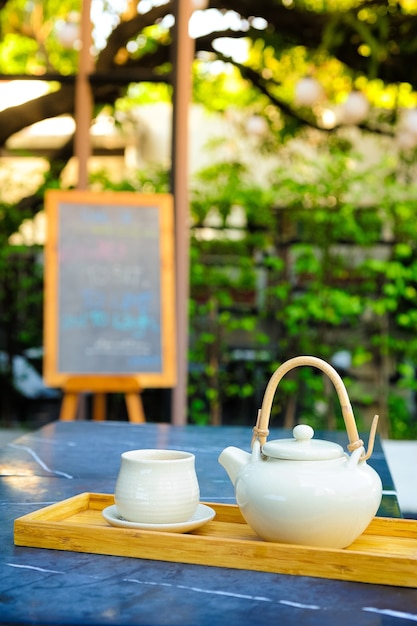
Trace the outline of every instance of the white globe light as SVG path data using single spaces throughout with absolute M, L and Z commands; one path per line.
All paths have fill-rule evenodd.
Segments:
M 257 115 L 252 115 L 247 119 L 246 126 L 246 130 L 248 134 L 256 135 L 259 136 L 264 135 L 267 131 L 268 127 L 266 121 L 263 116 Z
M 330 129 L 334 128 L 336 124 L 337 120 L 337 119 L 335 112 L 331 109 L 327 109 L 327 108 L 322 110 L 321 115 L 321 121 L 323 128 Z
M 65 22 L 59 29 L 57 33 L 58 40 L 63 47 L 67 49 L 72 49 L 80 38 L 80 27 L 78 23 L 70 22 Z
M 414 149 L 417 145 L 417 135 L 413 133 L 407 132 L 404 128 L 398 132 L 396 136 L 396 140 L 398 147 L 402 150 L 409 150 Z
M 192 6 L 194 10 L 204 10 L 208 8 L 209 4 L 209 0 L 192 0 Z
M 403 123 L 402 125 L 404 129 L 412 133 L 417 135 L 417 109 L 410 109 L 404 112 Z
M 350 93 L 343 105 L 342 109 L 343 115 L 343 123 L 353 125 L 361 123 L 367 116 L 369 111 L 369 103 L 365 95 L 360 92 L 355 91 Z
M 302 106 L 306 106 L 311 107 L 321 98 L 323 94 L 323 90 L 321 84 L 315 79 L 311 77 L 304 77 L 296 84 L 295 89 L 295 101 L 297 105 Z

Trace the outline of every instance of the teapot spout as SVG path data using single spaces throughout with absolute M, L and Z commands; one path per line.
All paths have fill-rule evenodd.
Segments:
M 251 459 L 251 455 L 245 451 L 233 446 L 228 447 L 222 451 L 218 458 L 218 462 L 224 467 L 233 485 L 235 485 L 237 476 L 242 468 L 249 463 Z

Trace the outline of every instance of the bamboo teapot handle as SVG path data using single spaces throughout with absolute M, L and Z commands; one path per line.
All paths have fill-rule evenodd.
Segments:
M 321 370 L 329 376 L 337 392 L 340 403 L 349 441 L 348 449 L 351 453 L 356 449 L 364 446 L 364 443 L 359 437 L 353 412 L 345 386 L 341 378 L 334 368 L 325 361 L 319 358 L 311 356 L 299 356 L 288 360 L 281 365 L 273 374 L 266 388 L 261 408 L 258 412 L 257 422 L 253 430 L 252 445 L 256 438 L 260 441 L 261 446 L 265 443 L 269 432 L 268 428 L 273 399 L 277 386 L 285 374 L 295 367 L 304 366 L 312 366 Z M 374 444 L 377 425 L 379 417 L 375 415 L 372 422 L 369 438 L 367 452 L 361 456 L 361 460 L 366 460 L 372 455 Z

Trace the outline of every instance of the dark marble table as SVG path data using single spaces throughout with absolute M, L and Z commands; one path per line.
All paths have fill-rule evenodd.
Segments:
M 0 450 L 0 624 L 131 625 L 155 626 L 170 625 L 191 626 L 225 624 L 232 626 L 251 624 L 292 624 L 330 626 L 348 626 L 400 625 L 417 621 L 417 589 L 412 589 L 222 568 L 20 547 L 13 544 L 13 523 L 16 518 L 47 505 L 86 491 L 113 493 L 122 451 L 134 448 L 150 447 L 183 449 L 195 453 L 202 501 L 234 503 L 233 487 L 216 457 L 227 444 L 250 449 L 251 428 L 235 427 L 178 427 L 162 424 L 132 424 L 124 422 L 57 422 L 19 438 Z M 370 462 L 380 474 L 385 489 L 379 515 L 400 516 L 395 490 L 379 441 Z M 336 440 L 346 448 L 347 439 L 345 433 L 316 433 L 316 437 Z M 283 431 L 271 429 L 270 439 L 289 435 Z

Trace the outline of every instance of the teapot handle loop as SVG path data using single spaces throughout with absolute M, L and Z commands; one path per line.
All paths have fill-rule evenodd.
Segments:
M 299 356 L 288 360 L 277 369 L 272 376 L 266 388 L 261 408 L 258 412 L 257 422 L 253 430 L 252 446 L 255 440 L 259 439 L 261 446 L 264 444 L 269 433 L 268 426 L 274 395 L 278 384 L 285 374 L 289 372 L 293 368 L 306 365 L 315 367 L 321 370 L 330 377 L 338 395 L 349 441 L 348 450 L 351 452 L 360 447 L 364 446 L 364 442 L 359 437 L 353 412 L 349 398 L 343 381 L 339 375 L 333 367 L 325 361 L 319 358 L 311 356 Z M 368 449 L 366 453 L 361 456 L 361 460 L 366 460 L 372 455 L 379 416 L 375 414 L 371 427 L 368 444 Z

